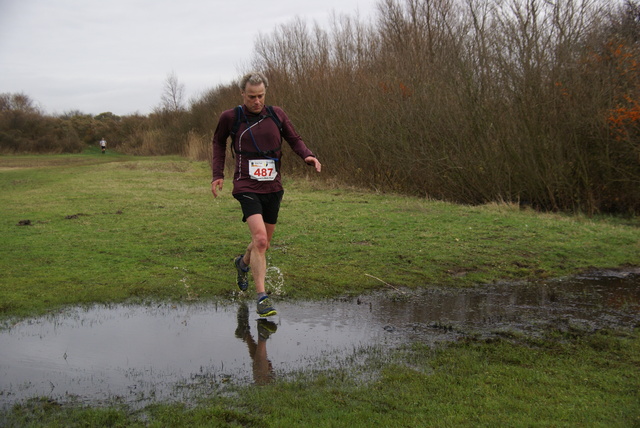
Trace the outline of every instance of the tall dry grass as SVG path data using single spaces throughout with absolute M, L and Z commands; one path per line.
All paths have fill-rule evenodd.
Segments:
M 212 158 L 212 149 L 211 138 L 207 135 L 202 135 L 192 131 L 187 135 L 187 143 L 184 150 L 183 155 L 189 159 L 197 161 L 210 161 Z

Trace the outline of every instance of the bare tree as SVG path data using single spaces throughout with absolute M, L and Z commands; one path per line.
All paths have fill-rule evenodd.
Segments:
M 0 94 L 0 112 L 5 111 L 17 111 L 25 113 L 33 113 L 42 114 L 42 109 L 38 107 L 37 103 L 24 93 L 4 93 Z
M 165 111 L 172 112 L 185 111 L 184 100 L 185 86 L 179 82 L 176 73 L 173 71 L 168 74 L 165 81 L 163 93 L 161 97 L 162 104 L 161 105 L 161 109 Z

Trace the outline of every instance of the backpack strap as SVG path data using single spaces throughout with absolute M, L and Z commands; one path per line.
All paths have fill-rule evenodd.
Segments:
M 242 112 L 242 107 L 243 106 L 239 105 L 234 108 L 235 112 L 235 116 L 234 123 L 230 132 L 230 136 L 232 140 L 232 145 L 235 141 L 235 137 L 239 128 L 241 122 Z
M 230 132 L 230 136 L 232 140 L 232 153 L 249 156 L 260 155 L 268 156 L 273 156 L 281 150 L 281 144 L 277 149 L 265 151 L 242 151 L 236 150 L 235 141 L 236 135 L 239 129 L 241 122 L 249 122 L 243 112 L 242 106 L 240 105 L 235 108 L 235 116 L 234 123 Z M 267 111 L 267 117 L 270 117 L 274 121 L 281 135 L 282 133 L 282 123 L 271 105 L 264 106 Z M 243 121 L 243 116 L 245 117 Z
M 267 111 L 272 120 L 275 122 L 281 134 L 282 132 L 282 124 L 275 111 L 271 105 L 265 106 Z

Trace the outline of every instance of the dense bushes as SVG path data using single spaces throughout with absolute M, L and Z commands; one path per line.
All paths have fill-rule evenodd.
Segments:
M 640 209 L 640 26 L 640 15 L 637 3 L 614 4 L 592 0 L 564 0 L 553 2 L 538 0 L 468 0 L 402 1 L 386 0 L 379 3 L 379 16 L 371 27 L 347 17 L 336 18 L 333 30 L 310 29 L 301 21 L 282 26 L 257 42 L 255 65 L 270 74 L 278 102 L 290 111 L 303 134 L 318 148 L 328 171 L 345 181 L 382 190 L 390 189 L 465 203 L 480 203 L 497 200 L 517 201 L 550 210 L 635 211 Z
M 0 94 L 0 153 L 35 153 L 48 152 L 52 153 L 75 152 L 81 151 L 84 146 L 81 142 L 75 129 L 70 123 L 50 117 L 44 116 L 29 97 L 24 94 Z

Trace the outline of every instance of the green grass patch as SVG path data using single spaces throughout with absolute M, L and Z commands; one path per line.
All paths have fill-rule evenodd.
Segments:
M 215 200 L 210 193 L 208 165 L 179 158 L 140 158 L 94 152 L 78 155 L 0 157 L 0 224 L 3 244 L 0 250 L 0 315 L 21 316 L 42 313 L 62 305 L 98 302 L 119 302 L 131 299 L 185 299 L 223 297 L 235 292 L 231 259 L 244 250 L 249 238 L 247 227 L 240 220 L 240 211 L 228 181 L 222 196 Z M 269 263 L 282 269 L 285 278 L 284 293 L 293 298 L 320 298 L 342 294 L 358 294 L 390 284 L 394 286 L 423 287 L 434 285 L 464 286 L 501 280 L 548 278 L 572 274 L 590 268 L 609 268 L 624 265 L 640 265 L 640 227 L 637 219 L 544 214 L 507 205 L 465 206 L 389 194 L 379 194 L 333 187 L 300 179 L 287 181 L 280 221 L 269 254 Z M 22 220 L 30 220 L 31 226 L 17 226 Z
M 0 426 L 315 426 L 638 426 L 640 422 L 640 337 L 637 332 L 551 333 L 545 338 L 508 338 L 491 341 L 467 341 L 434 349 L 418 343 L 389 355 L 368 350 L 365 365 L 303 374 L 261 387 L 247 387 L 208 397 L 198 403 L 158 405 L 134 411 L 125 407 L 96 408 L 38 400 L 19 405 L 0 416 Z M 212 199 L 208 165 L 173 157 L 141 158 L 92 152 L 80 155 L 0 157 L 0 316 L 3 320 L 45 313 L 69 305 L 109 302 L 225 298 L 235 292 L 232 258 L 245 249 L 249 235 L 227 181 L 222 198 Z M 390 194 L 377 194 L 298 179 L 287 180 L 280 221 L 268 259 L 285 274 L 284 294 L 292 298 L 317 298 L 360 293 L 387 286 L 427 287 L 435 285 L 466 286 L 504 280 L 537 279 L 569 275 L 588 269 L 640 265 L 640 230 L 637 218 L 591 217 L 536 212 L 509 205 L 463 206 Z M 27 219 L 31 225 L 17 225 Z

